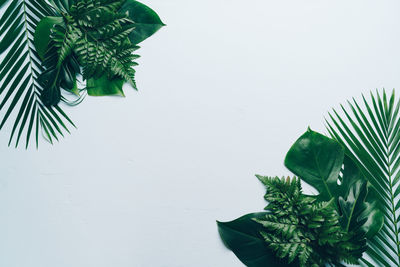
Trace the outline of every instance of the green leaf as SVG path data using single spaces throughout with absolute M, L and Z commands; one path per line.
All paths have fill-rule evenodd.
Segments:
M 135 28 L 133 32 L 129 36 L 130 41 L 134 44 L 138 44 L 146 39 L 152 35 L 165 25 L 161 20 L 157 13 L 147 6 L 137 1 L 133 0 L 127 0 L 122 7 L 120 11 L 124 13 L 128 11 L 129 18 L 135 22 Z
M 376 206 L 376 200 L 372 192 L 367 198 L 368 190 L 367 183 L 356 164 L 349 157 L 344 155 L 344 149 L 338 142 L 332 139 L 315 132 L 308 129 L 294 144 L 286 155 L 285 162 L 286 167 L 309 184 L 317 189 L 319 193 L 318 198 L 325 201 L 335 198 L 339 214 L 343 214 L 342 220 L 342 226 L 348 231 L 353 231 L 361 227 L 365 232 L 369 238 L 375 235 L 381 228 L 383 224 L 383 215 Z M 347 220 L 344 219 L 347 211 L 349 212 Z M 349 210 L 345 208 L 350 206 Z
M 0 111 L 5 113 L 0 115 L 2 127 L 13 118 L 15 118 L 12 128 L 9 143 L 10 146 L 14 137 L 16 140 L 15 145 L 18 146 L 22 133 L 26 132 L 26 148 L 30 141 L 32 131 L 36 131 L 36 146 L 38 146 L 39 127 L 44 135 L 51 134 L 57 140 L 58 134 L 63 135 L 59 130 L 59 125 L 65 124 L 56 118 L 57 114 L 52 113 L 48 108 L 42 105 L 41 99 L 41 95 L 44 89 L 38 82 L 38 76 L 44 70 L 40 61 L 40 57 L 34 48 L 33 30 L 37 27 L 38 21 L 47 16 L 55 16 L 54 12 L 44 0 L 22 0 L 20 1 L 6 1 L 5 11 L 0 18 L 0 30 L 4 35 L 0 43 L 0 54 L 4 54 L 3 60 L 0 64 L 0 96 L 2 100 L 0 106 Z M 69 118 L 63 115 L 63 118 L 71 122 Z M 61 108 L 56 107 L 59 112 L 62 112 Z M 15 116 L 11 115 L 15 112 Z
M 51 39 L 50 37 L 51 29 L 52 29 L 54 25 L 62 25 L 64 22 L 62 17 L 57 17 L 47 16 L 43 18 L 42 18 L 36 28 L 34 36 L 34 44 L 37 52 L 41 59 L 44 60 L 46 51 L 47 51 L 49 43 Z
M 87 91 L 88 95 L 93 96 L 105 96 L 114 95 L 125 96 L 122 89 L 124 82 L 124 80 L 119 78 L 114 78 L 110 80 L 107 75 L 103 75 L 99 78 L 91 78 L 87 80 Z
M 377 204 L 377 199 L 371 187 L 370 183 L 367 182 L 355 163 L 346 155 L 344 159 L 342 171 L 341 184 L 337 186 L 333 192 L 334 196 L 339 202 L 339 210 L 342 215 L 344 213 L 342 209 L 344 202 L 352 208 L 351 216 L 350 216 L 345 224 L 342 220 L 342 225 L 347 225 L 348 223 L 350 227 L 348 230 L 352 231 L 360 227 L 366 234 L 368 239 L 370 239 L 377 234 L 383 225 L 384 217 Z
M 261 213 L 256 213 L 248 214 L 233 221 L 229 222 L 217 222 L 220 236 L 227 247 L 234 252 L 237 257 L 248 267 L 259 267 L 272 266 L 276 267 L 297 266 L 294 264 L 288 264 L 284 261 L 276 257 L 273 251 L 269 249 L 260 232 L 264 229 L 262 225 L 254 221 L 254 219 L 259 219 L 264 218 L 267 213 L 263 212 Z
M 115 76 L 128 81 L 136 90 L 135 77 L 135 71 L 133 67 L 138 65 L 134 60 L 140 56 L 132 54 L 140 47 L 131 43 L 128 36 L 136 27 L 135 23 L 128 18 L 126 13 L 117 12 L 125 1 L 117 0 L 111 0 L 97 5 L 88 5 L 81 1 L 71 6 L 66 28 L 55 30 L 52 38 L 58 48 L 59 60 L 58 64 L 72 52 L 76 55 L 79 63 L 83 68 L 83 79 L 97 78 L 107 74 L 111 80 Z
M 5 3 L 9 0 L 0 0 L 0 9 Z
M 255 251 L 248 244 L 255 245 L 254 236 L 259 238 L 256 231 L 262 236 L 268 248 L 272 250 L 278 258 L 286 259 L 289 263 L 295 259 L 299 261 L 300 266 L 331 264 L 335 266 L 342 266 L 341 261 L 352 264 L 357 264 L 362 255 L 367 249 L 367 238 L 373 238 L 382 227 L 383 221 L 383 215 L 375 205 L 374 194 L 368 195 L 368 184 L 357 166 L 351 158 L 344 154 L 344 149 L 338 142 L 309 129 L 306 133 L 301 136 L 290 149 L 285 159 L 285 165 L 296 175 L 318 190 L 320 194 L 316 197 L 302 194 L 301 189 L 300 179 L 256 176 L 267 188 L 267 192 L 264 197 L 268 204 L 263 215 L 252 219 L 261 225 L 262 229 L 248 223 L 248 215 L 238 219 L 232 226 L 228 234 L 221 232 L 221 225 L 219 225 L 221 237 L 230 249 L 247 265 L 249 251 Z M 242 232 L 249 233 L 253 238 L 245 243 Z
M 285 158 L 285 166 L 295 174 L 309 184 L 315 187 L 320 192 L 319 197 L 321 200 L 328 201 L 334 196 L 333 190 L 338 187 L 338 178 L 343 162 L 344 156 L 344 152 L 341 146 L 335 141 L 309 129 L 308 131 L 300 137 L 290 149 Z
M 268 203 L 266 211 L 252 220 L 260 224 L 262 228 L 252 225 L 246 225 L 247 229 L 258 230 L 267 246 L 277 257 L 302 267 L 315 265 L 320 266 L 341 266 L 340 261 L 355 264 L 367 248 L 366 244 L 365 231 L 361 228 L 365 220 L 356 220 L 352 223 L 358 222 L 359 226 L 356 231 L 350 231 L 340 226 L 340 218 L 334 204 L 334 197 L 329 201 L 319 201 L 315 198 L 302 194 L 300 178 L 285 178 L 256 176 L 266 187 L 265 199 Z M 238 247 L 238 252 L 228 245 L 239 257 L 241 252 L 246 251 L 243 247 Z M 355 218 L 352 213 L 346 217 L 342 214 L 342 219 L 345 223 L 347 218 Z M 352 206 L 350 202 L 347 206 Z M 240 244 L 246 243 L 239 241 Z
M 365 232 L 369 237 L 373 237 L 381 228 L 383 224 L 383 215 L 379 216 L 379 209 L 373 208 L 372 204 L 366 202 L 366 198 L 368 193 L 367 187 L 367 183 L 360 180 L 353 185 L 345 198 L 339 196 L 339 209 L 342 215 L 340 219 L 341 225 L 343 229 L 347 232 L 349 231 L 360 232 L 362 239 Z M 368 224 L 366 224 L 367 220 L 370 220 Z
M 89 95 L 123 95 L 122 85 L 125 80 L 136 89 L 134 67 L 138 64 L 134 61 L 140 56 L 133 54 L 139 47 L 130 41 L 129 37 L 135 30 L 134 39 L 145 39 L 159 29 L 163 24 L 155 12 L 141 3 L 122 0 L 24 0 L 12 1 L 0 0 L 0 5 L 5 7 L 0 19 L 0 54 L 5 54 L 0 65 L 0 95 L 4 94 L 0 104 L 0 111 L 8 106 L 0 121 L 0 129 L 11 118 L 16 118 L 12 128 L 9 146 L 15 136 L 17 146 L 23 132 L 26 132 L 26 148 L 31 138 L 31 133 L 35 132 L 36 146 L 38 146 L 39 127 L 42 135 L 50 142 L 58 140 L 59 135 L 63 136 L 63 130 L 70 132 L 64 123 L 64 119 L 73 125 L 72 121 L 57 105 L 60 100 L 69 102 L 61 93 L 63 89 L 78 96 L 79 98 L 70 104 L 81 103 L 76 74 L 82 74 L 84 80 L 89 79 Z M 125 3 L 126 13 L 120 12 Z M 135 18 L 135 23 L 131 20 L 128 14 Z
M 367 217 L 367 221 L 363 224 L 363 228 L 366 232 L 367 238 L 369 240 L 373 238 L 382 228 L 384 225 L 384 216 L 383 212 L 379 209 L 379 205 L 378 207 L 379 202 L 376 201 L 376 198 L 373 198 L 369 195 L 371 195 L 371 190 L 368 190 L 367 201 L 364 203 L 365 205 L 362 216 L 366 216 Z
M 302 193 L 300 179 L 295 177 L 292 179 L 289 178 L 267 177 L 256 176 L 266 187 L 267 192 L 264 197 L 268 204 L 265 209 L 268 213 L 259 219 L 254 219 L 264 227 L 261 233 L 269 248 L 273 249 L 278 257 L 287 259 L 289 263 L 295 259 L 299 260 L 300 266 L 308 266 L 315 264 L 319 266 L 323 263 L 328 264 L 333 264 L 345 259 L 352 262 L 356 261 L 357 256 L 361 257 L 360 250 L 364 243 L 356 242 L 349 243 L 347 237 L 343 239 L 343 232 L 339 224 L 339 217 L 333 204 L 334 198 L 328 202 L 318 202 L 314 197 L 307 196 Z M 342 246 L 353 246 L 343 251 Z M 319 242 L 314 242 L 317 238 Z
M 382 229 L 369 243 L 370 247 L 367 252 L 368 256 L 374 261 L 364 260 L 374 266 L 400 266 L 400 231 L 397 219 L 399 215 L 400 197 L 399 183 L 400 179 L 400 118 L 399 114 L 400 102 L 395 96 L 394 90 L 388 100 L 384 89 L 382 93 L 370 94 L 370 100 L 362 96 L 363 107 L 354 99 L 348 102 L 348 108 L 342 107 L 343 115 L 333 110 L 327 123 L 327 127 L 331 135 L 346 148 L 346 153 L 357 165 L 366 179 L 371 184 L 367 199 L 375 198 L 384 218 L 384 225 Z M 370 215 L 367 224 L 375 217 L 380 218 L 380 214 L 369 211 Z M 372 224 L 370 228 L 376 231 L 377 227 Z

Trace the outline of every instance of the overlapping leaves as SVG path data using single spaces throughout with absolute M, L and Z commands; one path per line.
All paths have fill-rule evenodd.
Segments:
M 9 146 L 14 139 L 16 147 L 18 145 L 23 133 L 26 132 L 26 147 L 28 146 L 32 132 L 35 132 L 37 145 L 41 128 L 41 131 L 50 142 L 69 132 L 65 122 L 73 123 L 59 106 L 45 106 L 41 100 L 41 95 L 43 88 L 38 81 L 38 77 L 44 70 L 40 58 L 34 48 L 33 39 L 34 31 L 40 19 L 46 16 L 54 15 L 54 11 L 43 0 L 16 0 L 14 1 L 7 1 L 7 6 L 0 20 L 0 34 L 2 37 L 0 43 L 0 52 L 3 56 L 0 66 L 0 109 L 5 111 L 1 117 L 0 129 L 2 129 L 9 118 L 13 116 L 16 118 L 11 131 Z
M 47 18 L 39 23 L 35 34 L 36 45 L 39 51 L 46 51 L 43 57 L 46 70 L 39 79 L 44 87 L 42 99 L 46 105 L 56 105 L 61 99 L 61 89 L 76 93 L 76 76 L 80 71 L 79 65 L 83 68 L 83 80 L 97 80 L 104 76 L 107 80 L 120 79 L 127 81 L 136 89 L 135 79 L 135 71 L 132 67 L 137 65 L 134 61 L 138 56 L 131 53 L 139 48 L 130 42 L 128 36 L 136 27 L 135 23 L 128 18 L 128 14 L 118 12 L 126 0 L 80 0 L 69 7 L 68 13 L 64 14 L 61 23 L 54 21 L 58 18 Z M 49 35 L 50 30 L 50 42 L 46 45 L 47 49 L 43 49 L 41 40 Z M 88 90 L 89 96 L 92 91 Z M 122 91 L 122 86 L 118 91 Z
M 374 203 L 374 196 L 368 193 L 368 184 L 353 161 L 345 155 L 343 148 L 336 141 L 309 130 L 298 139 L 288 152 L 284 164 L 297 176 L 316 188 L 320 193 L 316 196 L 306 196 L 299 193 L 299 183 L 279 180 L 258 176 L 267 187 L 266 199 L 269 203 L 265 213 L 250 214 L 231 222 L 218 223 L 220 234 L 225 243 L 238 257 L 246 266 L 305 266 L 329 264 L 340 266 L 342 261 L 353 264 L 357 262 L 367 248 L 367 240 L 371 239 L 382 227 L 383 217 L 381 213 Z M 255 226 L 250 220 L 259 222 L 262 226 Z M 322 222 L 329 222 L 325 226 Z M 247 227 L 254 227 L 250 231 Z
M 399 184 L 400 176 L 400 118 L 399 114 L 400 102 L 396 99 L 394 91 L 389 98 L 384 91 L 375 95 L 371 93 L 369 101 L 363 95 L 362 100 L 363 105 L 354 99 L 348 102 L 349 108 L 341 107 L 343 115 L 334 109 L 330 115 L 330 119 L 327 123 L 328 129 L 333 137 L 346 147 L 346 152 L 358 166 L 366 178 L 372 186 L 371 190 L 384 215 L 384 227 L 373 239 L 369 241 L 368 256 L 363 259 L 363 263 L 368 266 L 400 266 L 400 234 L 399 230 L 400 204 L 400 188 Z
M 77 76 L 82 73 L 88 84 L 84 89 L 91 95 L 123 95 L 122 86 L 125 79 L 135 87 L 133 66 L 137 65 L 133 60 L 138 57 L 131 53 L 138 48 L 137 44 L 153 34 L 164 25 L 156 13 L 148 7 L 133 0 L 31 0 L 0 0 L 0 6 L 6 5 L 0 20 L 0 54 L 3 60 L 0 64 L 0 110 L 4 111 L 0 120 L 0 130 L 11 118 L 15 119 L 11 132 L 9 146 L 14 139 L 17 147 L 22 136 L 26 133 L 26 148 L 33 133 L 36 132 L 36 146 L 41 132 L 48 141 L 52 142 L 69 131 L 66 124 L 72 122 L 58 104 L 60 100 L 67 101 L 62 92 L 65 91 L 77 95 L 83 90 L 78 88 Z M 78 104 L 79 100 L 69 104 Z
M 338 212 L 342 215 L 341 222 L 342 226 L 347 230 L 357 230 L 362 228 L 369 237 L 375 235 L 381 227 L 383 222 L 383 215 L 377 207 L 377 202 L 373 193 L 368 193 L 370 186 L 354 162 L 344 152 L 344 150 L 340 144 L 334 140 L 320 134 L 309 129 L 309 130 L 298 139 L 288 152 L 285 159 L 285 166 L 303 180 L 319 191 L 318 199 L 328 201 L 334 197 Z
M 300 266 L 323 266 L 327 264 L 341 266 L 342 261 L 355 264 L 361 256 L 366 247 L 366 240 L 353 240 L 353 233 L 341 227 L 339 216 L 336 210 L 333 197 L 330 201 L 319 201 L 314 197 L 304 195 L 301 191 L 300 179 L 296 178 L 278 179 L 280 178 L 258 177 L 265 184 L 267 191 L 265 198 L 269 205 L 265 208 L 268 212 L 263 219 L 254 219 L 265 227 L 261 233 L 268 246 L 274 251 L 279 258 L 287 259 L 290 264 L 296 259 Z

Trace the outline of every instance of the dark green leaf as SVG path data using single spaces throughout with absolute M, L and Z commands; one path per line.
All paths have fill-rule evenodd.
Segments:
M 353 231 L 358 232 L 362 230 L 370 239 L 380 230 L 383 225 L 383 216 L 380 211 L 376 208 L 374 204 L 366 202 L 366 198 L 368 193 L 367 184 L 366 180 L 365 182 L 359 180 L 353 184 L 348 193 L 346 197 L 339 197 L 339 209 L 342 215 L 340 219 L 341 224 L 343 229 L 347 231 Z
M 40 96 L 43 89 L 38 83 L 38 75 L 43 69 L 41 64 L 38 60 L 39 55 L 35 52 L 32 36 L 33 32 L 39 20 L 46 16 L 54 15 L 54 13 L 47 3 L 42 0 L 24 0 L 22 1 L 11 1 L 0 19 L 0 31 L 3 35 L 0 45 L 0 54 L 4 53 L 3 61 L 0 64 L 0 94 L 5 93 L 0 104 L 0 109 L 3 109 L 8 102 L 9 106 L 1 116 L 1 121 L 0 128 L 4 126 L 6 121 L 10 120 L 12 112 L 16 111 L 15 121 L 11 133 L 9 144 L 11 144 L 12 139 L 16 136 L 16 145 L 18 145 L 21 135 L 27 125 L 27 132 L 26 139 L 28 143 L 36 120 L 36 143 L 38 144 L 39 127 L 42 127 L 44 134 L 59 132 L 60 127 L 55 122 L 59 123 L 59 119 L 45 118 L 50 114 L 46 107 L 41 106 Z
M 165 25 L 161 20 L 159 16 L 153 10 L 147 6 L 137 1 L 133 0 L 127 0 L 120 10 L 122 13 L 128 12 L 129 18 L 135 22 L 135 28 L 133 32 L 129 36 L 129 38 L 133 44 L 137 44 L 143 41 L 152 35 Z
M 262 225 L 254 221 L 254 219 L 260 219 L 265 217 L 266 212 L 262 213 L 254 213 L 246 215 L 230 222 L 217 222 L 220 235 L 226 246 L 235 253 L 235 254 L 247 267 L 259 267 L 272 266 L 276 267 L 297 266 L 293 264 L 290 265 L 276 257 L 274 253 L 268 247 L 261 234 L 260 233 L 263 229 Z
M 331 115 L 332 124 L 328 122 L 329 130 L 333 137 L 346 148 L 346 152 L 354 161 L 360 169 L 364 176 L 371 183 L 371 188 L 368 188 L 367 203 L 372 203 L 371 200 L 376 200 L 377 206 L 381 209 L 381 213 L 377 212 L 374 204 L 368 205 L 365 212 L 369 214 L 366 226 L 375 220 L 379 221 L 383 213 L 384 223 L 382 230 L 369 242 L 370 248 L 367 253 L 374 261 L 373 266 L 400 266 L 400 234 L 397 221 L 400 191 L 398 185 L 400 174 L 399 169 L 400 139 L 399 100 L 395 101 L 394 90 L 389 99 L 384 90 L 381 94 L 371 94 L 370 102 L 362 95 L 364 108 L 360 107 L 356 101 L 350 107 L 353 113 L 351 117 L 344 109 L 347 121 L 343 120 L 339 114 Z M 372 233 L 377 231 L 378 226 L 373 223 L 369 226 Z
M 50 41 L 50 37 L 51 29 L 52 29 L 54 25 L 62 25 L 63 23 L 63 18 L 61 17 L 54 17 L 48 16 L 43 18 L 42 18 L 36 28 L 34 38 L 34 44 L 37 52 L 41 59 L 44 60 L 45 54 L 48 48 L 48 45 Z
M 338 142 L 309 129 L 309 130 L 298 139 L 286 155 L 285 162 L 286 167 L 309 184 L 317 189 L 319 193 L 318 198 L 326 201 L 334 197 L 339 205 L 338 212 L 342 215 L 342 225 L 346 231 L 354 231 L 361 227 L 369 237 L 373 237 L 381 228 L 383 223 L 383 214 L 377 209 L 375 204 L 376 200 L 371 198 L 372 195 L 367 198 L 368 191 L 366 182 L 359 169 L 353 161 L 348 157 L 344 155 L 344 150 Z
M 87 89 L 88 95 L 93 96 L 105 96 L 114 95 L 125 96 L 122 89 L 124 82 L 124 80 L 119 78 L 115 78 L 111 80 L 108 79 L 107 75 L 104 75 L 99 78 L 91 78 L 87 80 Z
M 9 0 L 0 0 L 0 9 L 5 3 Z
M 309 129 L 306 133 L 301 136 L 290 149 L 285 158 L 285 166 L 295 174 L 309 184 L 315 187 L 319 191 L 321 200 L 329 201 L 334 196 L 333 191 L 338 185 L 338 178 L 343 162 L 344 156 L 344 152 L 341 146 L 337 142 Z

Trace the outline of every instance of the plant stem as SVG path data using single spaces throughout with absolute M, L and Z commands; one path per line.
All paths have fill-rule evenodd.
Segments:
M 388 177 L 390 189 L 391 199 L 392 211 L 394 224 L 395 230 L 396 245 L 397 249 L 397 254 L 398 266 L 400 266 L 400 250 L 399 237 L 399 233 L 396 218 L 396 211 L 394 201 L 395 201 L 393 193 L 393 187 L 392 180 L 391 175 L 392 177 L 390 162 L 390 157 L 389 140 L 390 132 L 389 134 L 387 129 L 386 131 L 385 138 L 386 158 L 387 162 L 386 162 L 388 169 Z

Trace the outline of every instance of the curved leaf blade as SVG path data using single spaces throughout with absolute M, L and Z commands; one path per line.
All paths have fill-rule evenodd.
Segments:
M 124 13 L 128 11 L 128 17 L 135 22 L 135 28 L 132 33 L 129 34 L 130 41 L 134 44 L 138 44 L 154 34 L 156 32 L 165 25 L 161 20 L 157 13 L 153 10 L 147 6 L 137 1 L 133 0 L 127 0 L 122 7 L 120 11 Z
M 108 96 L 112 95 L 125 96 L 124 93 L 122 89 L 124 82 L 124 80 L 119 78 L 114 78 L 111 80 L 106 76 L 108 75 L 102 75 L 101 77 L 97 78 L 89 78 L 87 81 L 87 91 L 88 95 L 93 96 Z
M 51 39 L 50 37 L 51 31 L 51 30 L 55 24 L 60 25 L 63 23 L 63 19 L 64 18 L 60 17 L 47 16 L 42 18 L 36 27 L 35 33 L 34 36 L 34 44 L 37 52 L 40 57 L 41 60 L 44 60 L 45 58 L 46 51 L 48 50 L 48 45 Z
M 333 191 L 337 186 L 338 177 L 343 163 L 344 156 L 344 152 L 341 146 L 337 142 L 309 129 L 299 138 L 290 149 L 286 156 L 284 163 L 287 168 L 306 182 L 316 188 L 320 193 L 319 198 L 325 201 L 329 201 L 334 195 Z
M 2 95 L 0 107 L 1 112 L 9 103 L 9 106 L 0 117 L 0 129 L 12 118 L 11 113 L 16 112 L 16 117 L 12 129 L 9 144 L 16 138 L 16 146 L 18 146 L 20 138 L 23 132 L 26 132 L 26 148 L 30 140 L 32 130 L 36 127 L 36 145 L 38 146 L 39 127 L 43 129 L 45 135 L 52 134 L 54 139 L 58 140 L 58 134 L 63 135 L 60 129 L 60 124 L 65 129 L 62 121 L 41 104 L 41 94 L 43 89 L 38 82 L 38 76 L 43 70 L 39 57 L 34 48 L 34 34 L 33 30 L 40 19 L 46 16 L 54 15 L 52 8 L 43 0 L 20 0 L 16 1 L 7 1 L 6 11 L 0 19 L 0 31 L 4 32 L 4 37 L 0 42 L 0 53 L 5 53 L 4 60 L 0 64 L 0 95 Z M 69 121 L 69 119 L 64 113 L 63 117 Z
M 227 247 L 234 252 L 237 257 L 248 267 L 257 267 L 274 266 L 278 267 L 291 266 L 297 266 L 293 264 L 290 265 L 276 257 L 273 251 L 269 249 L 264 239 L 260 233 L 263 229 L 262 225 L 254 221 L 256 219 L 260 219 L 265 217 L 266 212 L 259 213 L 251 213 L 229 222 L 217 222 L 218 226 L 218 230 L 222 240 Z
M 345 117 L 338 114 L 330 114 L 330 124 L 328 121 L 328 129 L 332 136 L 345 147 L 346 151 L 360 169 L 364 176 L 371 184 L 367 198 L 376 200 L 377 206 L 381 209 L 381 213 L 369 211 L 371 217 L 378 217 L 384 214 L 384 221 L 382 230 L 371 241 L 367 254 L 373 259 L 376 266 L 400 266 L 400 231 L 398 223 L 400 202 L 399 200 L 400 192 L 398 183 L 400 176 L 399 168 L 400 164 L 400 133 L 399 100 L 395 102 L 395 92 L 388 98 L 384 89 L 382 93 L 370 94 L 370 101 L 362 95 L 363 108 L 354 100 L 350 106 L 353 114 L 349 115 L 344 108 Z M 371 225 L 371 231 L 376 232 L 378 227 Z M 364 261 L 372 264 L 368 259 Z M 366 224 L 371 223 L 368 219 Z

